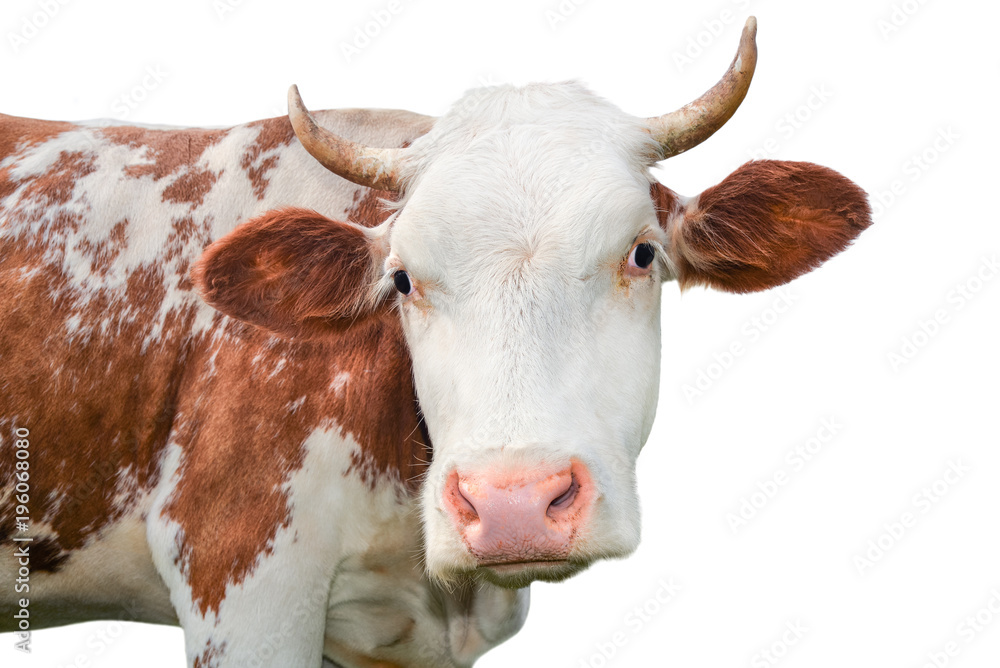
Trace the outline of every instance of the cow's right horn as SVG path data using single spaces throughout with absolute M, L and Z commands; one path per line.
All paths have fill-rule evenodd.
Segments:
M 376 189 L 388 191 L 399 191 L 401 187 L 398 171 L 398 162 L 403 149 L 371 148 L 343 138 L 320 126 L 305 106 L 296 85 L 291 85 L 288 94 L 289 117 L 295 133 L 302 145 L 314 158 L 331 171 L 355 183 Z

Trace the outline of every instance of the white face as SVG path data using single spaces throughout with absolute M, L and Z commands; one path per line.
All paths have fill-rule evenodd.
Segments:
M 522 586 L 532 579 L 562 579 L 599 558 L 627 555 L 638 545 L 640 524 L 634 472 L 635 460 L 651 429 L 658 394 L 660 286 L 665 270 L 661 245 L 665 240 L 656 220 L 646 173 L 649 141 L 639 122 L 573 85 L 513 91 L 505 88 L 474 92 L 411 147 L 418 156 L 408 194 L 390 228 L 390 253 L 385 263 L 387 280 L 405 270 L 399 311 L 413 360 L 416 389 L 433 444 L 433 462 L 422 492 L 427 565 L 431 575 L 443 579 L 475 569 L 499 585 Z

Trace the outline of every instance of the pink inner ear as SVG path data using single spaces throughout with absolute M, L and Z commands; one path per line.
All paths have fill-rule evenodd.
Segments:
M 374 273 L 374 261 L 369 240 L 363 229 L 354 224 L 334 221 L 314 211 L 296 208 L 287 208 L 269 212 L 244 223 L 206 249 L 192 271 L 192 279 L 205 301 L 229 316 L 284 336 L 308 336 L 343 328 L 349 321 L 375 309 L 367 303 L 368 289 Z
M 865 192 L 852 182 L 833 170 L 810 163 L 765 160 L 746 163 L 717 185 L 704 191 L 699 197 L 695 208 L 681 214 L 679 201 L 669 189 L 654 186 L 654 198 L 658 211 L 665 211 L 659 220 L 670 235 L 672 245 L 668 250 L 675 265 L 681 286 L 703 284 L 731 292 L 760 291 L 783 284 L 817 267 L 826 260 L 846 248 L 857 235 L 871 224 L 870 209 Z

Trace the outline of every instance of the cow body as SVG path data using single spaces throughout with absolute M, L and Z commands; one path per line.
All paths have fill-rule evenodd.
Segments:
M 54 123 L 0 116 L 0 426 L 5 450 L 16 427 L 30 430 L 30 532 L 31 577 L 30 606 L 34 628 L 106 617 L 184 625 L 190 655 L 206 666 L 225 654 L 244 665 L 318 665 L 321 653 L 347 666 L 408 656 L 406 665 L 463 665 L 517 629 L 524 618 L 524 595 L 490 587 L 444 592 L 428 582 L 419 564 L 421 529 L 413 520 L 416 482 L 430 456 L 410 377 L 410 363 L 397 318 L 389 314 L 319 341 L 287 341 L 222 315 L 196 297 L 187 274 L 205 246 L 256 214 L 291 203 L 364 225 L 376 225 L 384 216 L 375 191 L 343 181 L 318 165 L 300 148 L 285 117 L 222 130 L 167 130 Z M 400 147 L 426 131 L 428 118 L 405 112 L 343 112 L 322 115 L 331 128 L 365 142 Z M 13 488 L 3 488 L 1 540 L 15 536 Z M 12 582 L 18 567 L 7 548 L 0 554 L 0 573 Z M 0 457 L 0 480 L 13 481 L 14 457 Z M 4 610 L 13 609 L 15 596 L 9 588 L 2 594 Z M 14 630 L 11 615 L 4 614 L 3 630 Z

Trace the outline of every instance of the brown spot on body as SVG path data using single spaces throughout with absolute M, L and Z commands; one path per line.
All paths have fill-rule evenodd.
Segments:
M 126 166 L 123 173 L 136 179 L 151 175 L 154 180 L 159 180 L 169 175 L 176 173 L 183 167 L 192 168 L 196 165 L 204 151 L 220 141 L 228 134 L 229 130 L 221 129 L 217 130 L 195 129 L 157 130 L 128 126 L 119 126 L 97 129 L 98 135 L 120 145 L 145 149 L 145 155 L 148 161 Z
M 16 530 L 12 514 L 0 519 L 0 544 L 9 543 L 17 548 L 26 548 L 29 554 L 31 571 L 53 573 L 57 572 L 68 557 L 67 553 L 63 551 L 57 540 L 49 536 L 29 535 L 30 541 L 14 543 L 11 539 L 16 535 L 24 539 L 24 534 Z
M 84 239 L 78 242 L 77 248 L 84 255 L 90 259 L 92 271 L 103 277 L 108 275 L 112 266 L 121 253 L 127 246 L 126 230 L 128 225 L 128 219 L 123 219 L 114 226 L 106 239 L 101 243 L 97 243 Z
M 227 643 L 223 642 L 220 646 L 216 646 L 210 639 L 205 648 L 200 655 L 195 658 L 192 664 L 193 668 L 215 668 L 220 660 L 224 658 Z
M 187 172 L 178 177 L 171 185 L 164 189 L 162 197 L 163 202 L 188 203 L 194 208 L 203 204 L 205 197 L 211 190 L 220 174 L 206 169 L 190 168 Z
M 57 572 L 63 563 L 68 558 L 68 554 L 63 552 L 57 541 L 51 538 L 46 537 L 34 541 L 29 544 L 29 549 L 31 557 L 31 569 L 35 572 L 48 572 L 52 573 Z
M 12 178 L 10 167 L 0 168 L 0 201 L 2 201 L 10 195 L 15 192 L 18 186 L 18 181 Z
M 394 201 L 399 194 L 366 188 L 361 188 L 353 195 L 354 203 L 352 208 L 347 211 L 347 220 L 365 227 L 374 227 L 385 221 L 393 213 L 384 206 L 383 201 Z
M 54 207 L 65 204 L 71 199 L 78 180 L 95 171 L 94 163 L 97 155 L 91 152 L 76 151 L 72 152 L 62 151 L 51 170 L 28 181 L 21 192 L 21 197 L 26 201 Z
M 0 161 L 16 153 L 22 153 L 38 145 L 46 142 L 65 132 L 79 128 L 75 124 L 66 122 L 40 120 L 0 114 Z
M 254 122 L 248 125 L 259 129 L 258 135 L 241 158 L 241 166 L 246 171 L 256 197 L 260 200 L 264 198 L 269 182 L 268 173 L 277 166 L 278 156 L 273 154 L 275 150 L 289 145 L 296 137 L 287 116 L 283 116 Z

